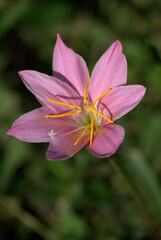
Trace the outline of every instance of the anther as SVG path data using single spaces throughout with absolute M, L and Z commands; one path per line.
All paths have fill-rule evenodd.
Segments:
M 112 123 L 114 122 L 102 114 L 93 107 L 92 110 L 94 111 L 105 119 L 111 123 Z
M 81 135 L 74 144 L 74 146 L 80 141 L 88 130 L 91 126 L 91 124 L 89 124 Z
M 89 84 L 88 82 L 85 86 L 84 91 L 84 108 L 86 111 L 87 107 L 87 88 Z
M 110 89 L 108 90 L 103 94 L 98 97 L 92 104 L 93 107 L 97 101 L 103 97 L 113 89 Z
M 49 118 L 56 118 L 70 115 L 74 115 L 81 112 L 81 110 L 77 110 L 79 111 L 72 112 L 68 112 L 63 114 L 55 115 L 48 115 L 44 116 L 47 118 L 51 117 Z
M 65 103 L 57 101 L 52 99 L 48 99 L 48 100 L 61 105 L 68 106 L 72 108 L 75 108 L 80 109 L 82 108 L 76 105 Z
M 90 146 L 92 143 L 93 135 L 94 121 L 94 112 L 92 112 L 91 126 L 90 139 Z
M 86 111 L 87 107 L 87 87 L 89 86 L 90 82 L 90 76 L 88 73 L 88 77 L 89 81 L 85 86 L 84 91 L 84 108 Z

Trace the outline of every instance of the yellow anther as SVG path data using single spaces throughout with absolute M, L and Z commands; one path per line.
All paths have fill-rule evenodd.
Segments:
M 52 99 L 48 99 L 48 100 L 61 105 L 68 106 L 72 108 L 75 108 L 80 109 L 82 108 L 76 105 L 65 103 L 57 101 Z
M 90 139 L 90 146 L 92 143 L 93 135 L 94 121 L 94 112 L 92 112 L 91 126 Z
M 91 124 L 89 124 L 81 135 L 74 144 L 75 145 L 80 141 L 88 130 L 90 128 Z
M 109 92 L 112 90 L 110 89 L 108 90 L 103 94 L 98 97 L 92 104 L 91 106 L 94 106 L 97 101 L 103 97 Z
M 68 112 L 63 114 L 55 115 L 46 115 L 45 117 L 47 118 L 51 117 L 52 118 L 56 118 L 70 115 L 73 115 L 81 112 L 81 110 L 77 110 L 79 111 L 72 112 Z
M 89 109 L 86 113 L 86 115 L 88 115 L 90 111 L 94 111 L 105 119 L 109 121 L 111 123 L 112 123 L 114 122 L 102 114 L 92 106 L 91 105 Z
M 105 116 L 97 110 L 96 110 L 94 106 L 96 103 L 98 101 L 103 97 L 109 92 L 113 89 L 109 89 L 111 90 L 108 90 L 103 94 L 98 97 L 91 105 L 86 113 L 87 116 L 92 110 L 92 112 L 91 123 L 87 126 L 81 135 L 74 144 L 74 146 L 73 147 L 78 144 L 79 141 L 83 138 L 87 131 L 91 128 L 90 135 L 90 144 L 89 142 L 90 146 L 92 143 L 94 131 L 94 121 L 95 113 L 96 113 L 111 123 L 113 123 L 113 121 Z M 67 106 L 73 108 L 80 109 L 77 111 L 73 112 L 69 112 L 57 115 L 46 115 L 46 118 L 57 118 L 66 116 L 70 115 L 74 115 L 81 112 L 82 110 L 82 108 L 76 105 L 61 102 L 51 99 L 47 99 L 50 101 L 56 103 L 60 105 Z M 85 85 L 84 92 L 84 109 L 87 110 L 87 87 L 89 86 L 90 82 L 90 76 L 88 75 L 89 82 Z
M 105 119 L 111 123 L 112 123 L 114 122 L 102 114 L 93 107 L 92 110 L 94 111 Z
M 90 106 L 90 107 L 86 113 L 87 116 L 89 113 L 93 108 L 93 106 Z
M 84 107 L 86 111 L 87 108 L 87 88 L 89 84 L 88 82 L 85 86 L 84 91 Z
M 87 87 L 89 86 L 90 82 L 90 76 L 88 73 L 88 77 L 89 81 L 85 86 L 84 91 L 84 108 L 86 111 L 87 107 Z
M 86 113 L 87 116 L 89 113 L 93 108 L 96 102 L 103 97 L 109 92 L 113 89 L 110 89 L 108 90 L 103 94 L 96 99 L 92 104 Z

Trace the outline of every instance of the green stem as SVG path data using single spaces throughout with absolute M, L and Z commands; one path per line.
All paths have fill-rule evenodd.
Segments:
M 161 238 L 159 228 L 158 230 L 158 226 L 153 219 L 150 212 L 149 211 L 146 205 L 144 200 L 143 200 L 141 195 L 139 191 L 137 189 L 132 182 L 132 179 L 130 178 L 128 173 L 120 166 L 119 161 L 115 160 L 116 159 L 112 159 L 109 161 L 114 169 L 119 173 L 122 178 L 126 183 L 129 190 L 132 194 L 136 203 L 140 209 L 144 216 L 146 224 L 148 225 L 151 230 L 151 236 L 153 240 L 157 240 Z

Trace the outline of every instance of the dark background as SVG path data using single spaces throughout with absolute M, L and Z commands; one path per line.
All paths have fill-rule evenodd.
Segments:
M 136 0 L 122 1 L 112 0 L 82 1 L 16 0 L 0 0 L 0 157 L 0 240 L 43 240 L 137 240 L 160 239 L 159 234 L 161 223 L 161 75 L 161 0 Z M 121 41 L 128 63 L 128 84 L 142 84 L 147 88 L 147 92 L 141 103 L 132 111 L 116 122 L 124 127 L 126 132 L 125 139 L 118 153 L 108 159 L 99 159 L 93 156 L 84 149 L 70 159 L 63 161 L 47 161 L 45 155 L 48 144 L 36 144 L 24 143 L 5 134 L 19 116 L 40 106 L 34 97 L 25 87 L 16 73 L 21 70 L 31 69 L 52 75 L 52 54 L 58 32 L 66 44 L 86 60 L 90 74 L 96 62 L 108 47 L 117 39 Z

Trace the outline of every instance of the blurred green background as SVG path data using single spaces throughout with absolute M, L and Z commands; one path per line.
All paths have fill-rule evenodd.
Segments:
M 0 0 L 0 157 L 0 240 L 83 240 L 136 240 L 161 239 L 161 175 L 161 26 L 161 0 L 125 0 L 119 1 L 115 0 L 109 1 L 105 0 L 87 1 L 61 0 L 57 1 L 41 0 Z M 108 159 L 99 159 L 93 156 L 84 149 L 72 158 L 64 161 L 47 161 L 45 155 L 48 144 L 35 144 L 25 143 L 6 135 L 7 130 L 20 115 L 40 106 L 34 97 L 25 87 L 16 73 L 21 70 L 31 69 L 52 75 L 52 56 L 57 33 L 59 33 L 66 44 L 84 58 L 91 72 L 96 62 L 108 47 L 117 39 L 121 40 L 128 63 L 128 84 L 141 84 L 148 88 L 146 95 L 140 104 L 131 112 L 116 122 L 125 128 L 126 134 L 125 139 L 118 153 Z

